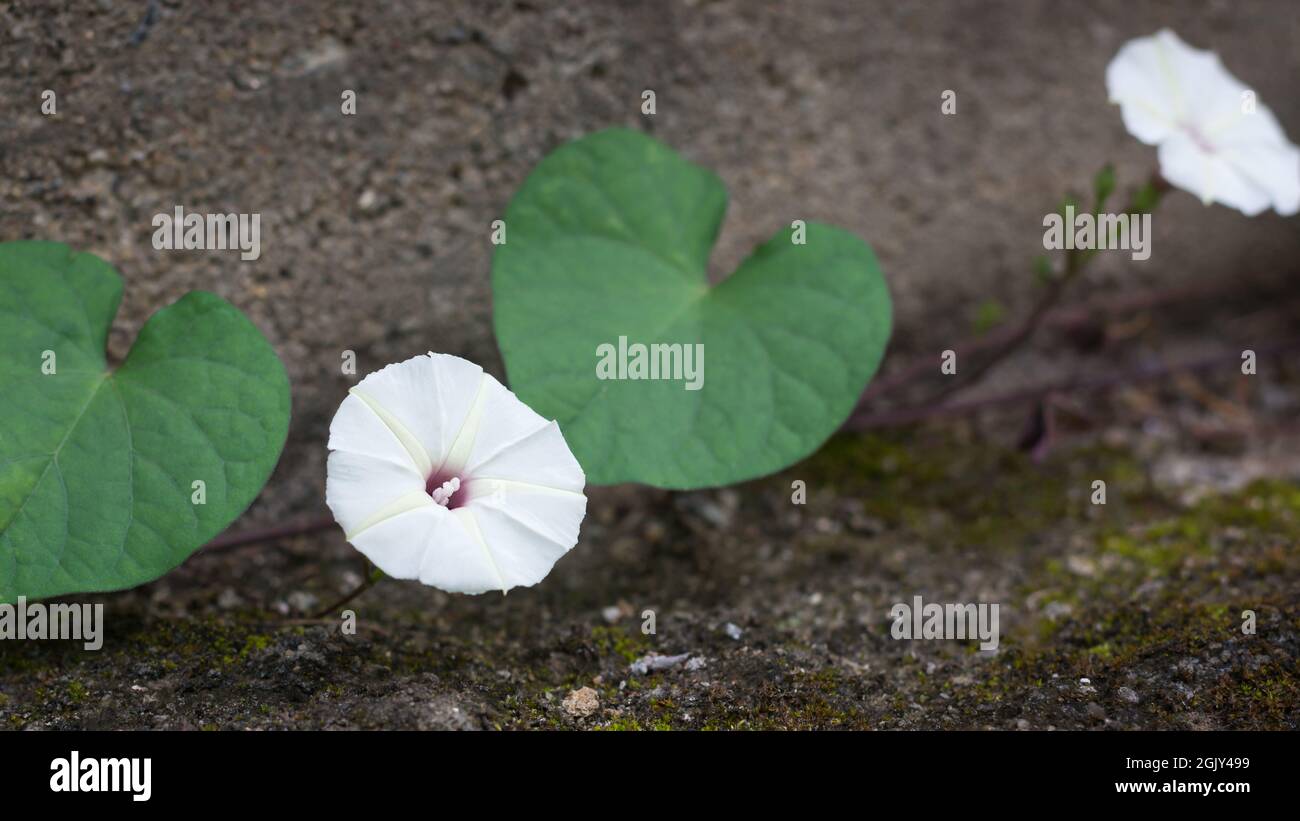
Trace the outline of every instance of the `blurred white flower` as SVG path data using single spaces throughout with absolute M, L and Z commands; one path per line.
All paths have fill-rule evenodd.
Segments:
M 1127 42 L 1107 67 L 1106 81 L 1110 100 L 1119 105 L 1127 131 L 1144 143 L 1157 145 L 1161 175 L 1172 184 L 1199 196 L 1206 205 L 1216 201 L 1252 216 L 1272 207 L 1285 216 L 1300 211 L 1300 149 L 1288 141 L 1273 113 L 1255 101 L 1253 93 L 1226 70 L 1215 53 L 1192 48 L 1167 28 L 1151 36 Z
M 351 389 L 330 425 L 326 501 L 350 542 L 388 576 L 419 581 L 451 592 L 474 593 L 537 584 L 576 542 L 586 507 L 585 476 L 555 422 L 547 422 L 479 366 L 454 356 L 429 353 L 372 373 Z

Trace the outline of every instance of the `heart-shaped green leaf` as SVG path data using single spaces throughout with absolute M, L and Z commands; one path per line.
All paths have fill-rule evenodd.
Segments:
M 0 552 L 0 602 L 129 587 L 151 580 L 172 569 L 241 513 L 264 485 L 286 440 L 290 391 L 283 365 L 256 327 L 237 309 L 211 293 L 193 292 L 154 315 L 142 329 L 126 361 L 114 370 L 106 366 L 105 342 L 123 290 L 120 276 L 104 261 L 56 242 L 0 242 Z
M 842 424 L 878 365 L 891 330 L 891 299 L 872 250 L 855 235 L 808 221 L 805 237 L 788 228 L 766 243 L 716 288 L 708 286 L 707 261 L 726 209 L 726 192 L 718 178 L 642 133 L 615 128 L 561 146 L 538 165 L 509 205 L 505 242 L 497 247 L 493 263 L 494 323 L 512 389 L 540 413 L 557 420 L 592 484 L 635 482 L 681 489 L 727 484 L 777 471 L 812 452 Z M 628 373 L 637 373 L 635 344 L 703 345 L 705 378 L 697 390 L 686 390 L 684 347 L 672 372 L 682 379 L 600 379 L 597 374 L 599 345 L 619 346 L 622 336 L 628 349 Z

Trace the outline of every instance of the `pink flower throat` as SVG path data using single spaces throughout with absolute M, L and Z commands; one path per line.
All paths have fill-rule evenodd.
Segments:
M 1180 125 L 1195 145 L 1203 152 L 1211 155 L 1217 153 L 1217 148 L 1202 132 L 1196 125 L 1190 122 L 1184 122 Z
M 425 489 L 435 503 L 450 509 L 455 509 L 462 506 L 465 502 L 465 494 L 461 477 L 437 473 L 427 478 Z

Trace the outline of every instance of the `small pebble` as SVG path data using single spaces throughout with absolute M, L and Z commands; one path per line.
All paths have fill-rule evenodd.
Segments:
M 306 613 L 314 610 L 317 606 L 319 602 L 318 597 L 310 593 L 303 591 L 294 591 L 286 598 L 290 608 L 301 613 Z
M 590 687 L 583 687 L 569 693 L 562 702 L 562 708 L 572 717 L 587 717 L 594 713 L 599 707 L 599 700 L 597 691 Z
M 684 654 L 672 656 L 666 656 L 655 653 L 651 653 L 632 662 L 629 668 L 632 673 L 638 675 L 645 675 L 650 672 L 670 669 L 688 660 L 690 654 Z
M 244 601 L 237 591 L 232 588 L 227 588 L 222 591 L 217 600 L 217 606 L 223 610 L 230 610 L 239 608 L 244 605 Z

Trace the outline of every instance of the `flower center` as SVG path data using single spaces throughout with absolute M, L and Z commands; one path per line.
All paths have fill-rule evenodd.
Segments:
M 1205 153 L 1210 154 L 1215 154 L 1217 150 L 1215 146 L 1211 143 L 1193 123 L 1185 122 L 1181 126 L 1196 146 Z
M 440 476 L 431 476 L 426 483 L 426 491 L 436 504 L 452 509 L 459 507 L 461 503 L 455 498 L 461 487 L 461 481 L 459 477 L 453 476 L 439 483 Z

